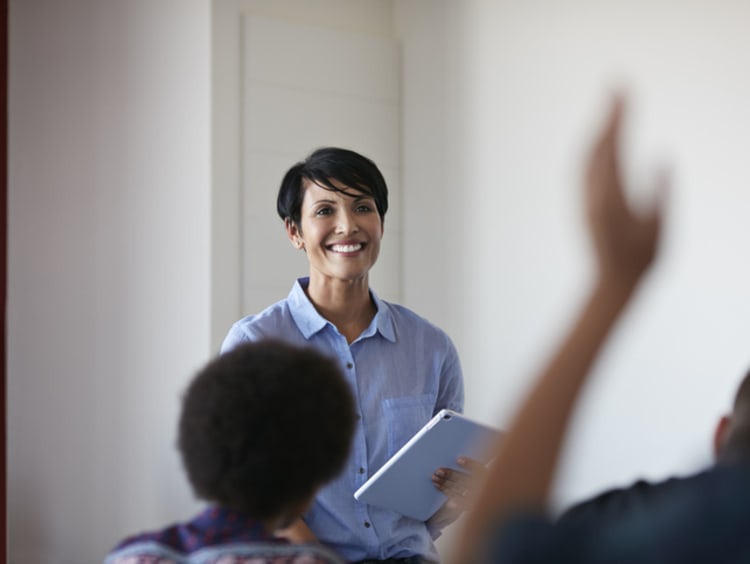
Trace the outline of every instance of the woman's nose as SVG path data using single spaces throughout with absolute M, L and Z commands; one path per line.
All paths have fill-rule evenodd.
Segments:
M 358 231 L 358 226 L 356 218 L 354 214 L 348 210 L 343 210 L 339 212 L 337 220 L 337 232 L 346 234 L 351 233 Z

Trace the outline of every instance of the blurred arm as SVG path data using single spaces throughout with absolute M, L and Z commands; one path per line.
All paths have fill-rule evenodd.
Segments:
M 655 206 L 644 215 L 635 215 L 627 203 L 621 182 L 618 158 L 618 139 L 623 108 L 622 101 L 617 99 L 590 155 L 585 184 L 589 224 L 596 255 L 597 273 L 590 292 L 567 335 L 540 375 L 497 449 L 483 489 L 479 494 L 473 511 L 469 512 L 458 541 L 455 562 L 474 561 L 470 556 L 493 525 L 515 511 L 524 510 L 543 511 L 546 507 L 568 421 L 578 393 L 607 337 L 655 257 L 661 222 L 661 206 Z

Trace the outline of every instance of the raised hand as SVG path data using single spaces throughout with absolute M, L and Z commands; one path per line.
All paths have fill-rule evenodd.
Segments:
M 608 120 L 593 145 L 589 160 L 584 184 L 589 225 L 597 258 L 598 275 L 609 283 L 632 285 L 640 278 L 655 257 L 660 234 L 663 211 L 663 195 L 666 185 L 665 179 L 661 178 L 661 185 L 657 187 L 657 195 L 651 207 L 638 214 L 628 202 L 623 184 L 619 154 L 622 118 L 624 111 L 624 99 L 618 95 L 613 101 Z
M 619 141 L 624 105 L 621 97 L 613 101 L 610 113 L 595 140 L 588 159 L 584 184 L 586 209 L 596 257 L 597 273 L 588 296 L 564 337 L 541 372 L 504 436 L 495 447 L 494 462 L 488 467 L 486 479 L 465 519 L 452 559 L 457 564 L 465 562 L 495 562 L 491 554 L 482 552 L 498 534 L 498 526 L 532 512 L 543 514 L 549 507 L 551 486 L 555 477 L 563 440 L 579 393 L 614 325 L 631 300 L 638 283 L 656 257 L 663 211 L 661 198 L 643 213 L 637 213 L 627 201 L 620 168 Z

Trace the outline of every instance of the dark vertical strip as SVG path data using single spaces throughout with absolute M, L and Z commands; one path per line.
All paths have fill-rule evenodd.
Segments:
M 0 325 L 2 333 L 0 337 L 0 442 L 0 479 L 2 484 L 0 502 L 0 562 L 6 563 L 7 557 L 7 465 L 7 420 L 6 397 L 6 305 L 7 283 L 7 170 L 8 136 L 8 6 L 8 0 L 0 0 L 0 157 L 0 307 L 2 315 Z

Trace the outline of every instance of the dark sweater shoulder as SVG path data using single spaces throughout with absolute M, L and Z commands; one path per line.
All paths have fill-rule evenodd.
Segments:
M 695 487 L 697 483 L 701 481 L 704 473 L 683 477 L 674 477 L 658 482 L 651 482 L 644 480 L 639 480 L 627 487 L 610 489 L 591 498 L 574 504 L 559 517 L 558 522 L 568 524 L 596 523 L 606 519 L 626 517 L 642 511 L 649 511 L 655 504 L 659 504 L 668 498 L 678 494 L 682 491 Z

